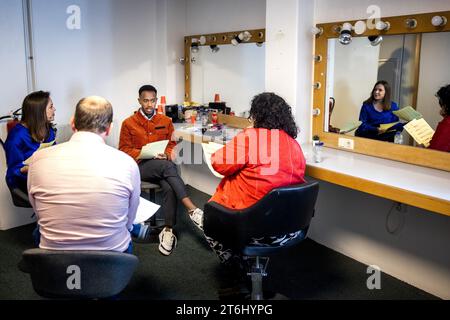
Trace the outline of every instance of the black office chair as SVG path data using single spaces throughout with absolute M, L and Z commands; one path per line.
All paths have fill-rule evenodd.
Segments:
M 40 296 L 48 298 L 62 298 L 93 299 L 113 297 L 120 293 L 126 286 L 129 282 L 138 263 L 138 258 L 131 254 L 109 251 L 65 251 L 34 249 L 30 249 L 23 252 L 21 261 L 19 264 L 19 269 L 24 272 L 30 274 L 32 283 L 34 289 Z
M 213 202 L 207 203 L 204 208 L 204 231 L 206 235 L 224 244 L 235 252 L 240 254 L 247 260 L 255 260 L 247 275 L 251 275 L 252 285 L 251 298 L 257 300 L 263 299 L 262 284 L 262 277 L 267 275 L 266 268 L 269 260 L 268 256 L 296 245 L 306 238 L 298 237 L 281 246 L 259 245 L 250 245 L 253 238 L 284 235 L 302 230 L 306 233 L 312 219 L 319 188 L 318 182 L 309 182 L 304 184 L 282 187 L 274 189 L 250 208 L 239 210 L 231 210 Z M 262 265 L 261 260 L 265 261 Z
M 21 189 L 17 188 L 10 188 L 8 185 L 8 188 L 10 192 L 14 206 L 19 207 L 30 208 L 32 207 L 29 201 L 28 194 L 22 191 Z M 5 160 L 6 158 L 6 153 L 4 147 L 4 142 L 1 138 L 0 140 L 1 148 L 5 154 Z

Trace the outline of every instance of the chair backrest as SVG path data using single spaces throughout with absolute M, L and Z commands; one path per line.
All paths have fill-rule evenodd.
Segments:
M 112 297 L 120 293 L 127 285 L 138 263 L 138 258 L 131 254 L 109 251 L 65 251 L 34 249 L 30 249 L 23 252 L 21 261 L 19 267 L 22 271 L 30 274 L 34 290 L 41 296 L 51 298 L 84 298 L 88 299 Z
M 244 210 L 230 210 L 214 202 L 210 202 L 205 205 L 204 216 L 204 226 L 205 234 L 235 249 L 242 249 L 251 239 L 266 236 L 279 236 L 301 230 L 306 230 L 309 226 L 314 213 L 314 209 L 318 193 L 319 187 L 318 182 L 309 182 L 302 184 L 276 188 L 271 191 L 254 205 Z
M 24 192 L 18 188 L 12 188 L 8 186 L 8 188 L 11 194 L 12 199 L 14 206 L 19 207 L 30 208 L 32 207 L 30 203 L 28 198 L 28 194 Z M 4 141 L 0 138 L 1 149 L 5 154 L 5 160 L 6 158 L 6 151 L 4 148 Z

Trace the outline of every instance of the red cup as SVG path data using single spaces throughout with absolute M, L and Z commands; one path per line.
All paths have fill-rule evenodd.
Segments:
M 214 102 L 217 102 L 215 103 L 220 102 L 220 95 L 217 93 L 216 93 L 214 98 Z
M 218 120 L 218 116 L 217 113 L 213 112 L 211 118 L 212 124 L 217 124 Z

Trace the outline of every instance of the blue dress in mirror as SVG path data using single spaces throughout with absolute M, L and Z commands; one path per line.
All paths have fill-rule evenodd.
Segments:
M 390 110 L 377 111 L 372 103 L 364 103 L 361 108 L 359 119 L 362 123 L 355 132 L 355 136 L 362 137 L 384 141 L 394 142 L 394 139 L 396 132 L 401 132 L 403 129 L 403 123 L 399 123 L 399 118 L 392 112 L 400 109 L 395 102 L 391 102 L 391 106 Z M 380 133 L 379 131 L 380 125 L 385 124 L 394 124 L 386 129 L 384 132 Z

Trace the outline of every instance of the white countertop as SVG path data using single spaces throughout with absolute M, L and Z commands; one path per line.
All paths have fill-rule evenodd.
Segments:
M 322 154 L 322 161 L 318 163 L 313 162 L 313 152 L 311 143 L 305 143 L 301 145 L 307 162 L 307 167 L 315 169 L 322 169 L 360 179 L 419 194 L 446 201 L 450 201 L 450 172 L 399 162 L 331 148 L 323 147 Z M 176 130 L 196 136 L 202 136 L 200 128 L 196 125 L 194 130 L 193 126 L 185 123 L 175 124 Z M 227 134 L 227 140 L 232 138 L 237 132 L 230 130 Z M 222 140 L 218 136 L 215 140 Z
M 323 147 L 322 156 L 322 162 L 316 164 L 313 160 L 313 152 L 311 143 L 306 143 L 301 145 L 307 161 L 307 165 L 311 167 L 324 169 L 335 172 L 370 181 L 437 198 L 450 201 L 450 172 L 418 166 L 390 160 L 340 150 L 336 149 Z

